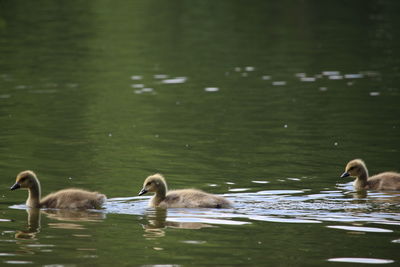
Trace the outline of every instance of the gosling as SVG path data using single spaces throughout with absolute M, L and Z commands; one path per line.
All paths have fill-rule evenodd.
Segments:
M 25 188 L 29 190 L 29 195 L 26 204 L 28 207 L 35 208 L 46 208 L 69 209 L 91 209 L 100 208 L 106 200 L 106 196 L 97 192 L 92 192 L 80 189 L 73 188 L 65 189 L 52 193 L 41 199 L 41 188 L 40 183 L 35 173 L 32 171 L 27 170 L 22 172 L 17 175 L 15 184 L 9 189 L 14 190 L 21 188 Z
M 147 193 L 148 192 L 154 192 L 155 194 L 151 199 L 149 203 L 149 207 L 172 208 L 228 208 L 232 206 L 231 202 L 223 197 L 207 193 L 200 190 L 190 189 L 184 189 L 178 190 L 168 191 L 166 182 L 164 177 L 160 174 L 155 174 L 146 178 L 143 185 L 143 189 L 139 192 L 139 196 Z
M 341 176 L 341 178 L 351 176 L 356 178 L 354 182 L 354 187 L 356 191 L 363 190 L 369 190 L 367 189 L 376 190 L 400 190 L 400 173 L 392 172 L 385 172 L 369 177 L 368 171 L 366 166 L 363 160 L 359 159 L 354 159 L 349 162 L 346 167 L 344 172 Z

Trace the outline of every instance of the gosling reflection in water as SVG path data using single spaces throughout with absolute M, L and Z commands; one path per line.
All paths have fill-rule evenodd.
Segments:
M 18 239 L 35 239 L 37 234 L 40 232 L 41 220 L 41 218 L 40 209 L 36 208 L 30 208 L 26 210 L 28 214 L 28 226 L 26 230 L 20 230 L 16 231 L 15 238 Z
M 168 221 L 168 211 L 165 209 L 158 208 L 153 210 L 149 210 L 146 214 L 147 224 L 142 224 L 145 232 L 144 236 L 148 238 L 161 237 L 165 236 L 165 231 L 162 229 L 169 228 L 193 229 L 199 229 L 207 227 L 214 227 L 208 224 L 196 222 L 174 222 Z
M 49 218 L 55 220 L 73 222 L 84 222 L 91 221 L 89 222 L 101 221 L 105 219 L 105 214 L 98 212 L 93 212 L 82 210 L 42 210 L 38 208 L 30 208 L 26 210 L 28 214 L 28 226 L 26 230 L 18 230 L 15 235 L 15 239 L 35 239 L 37 234 L 40 232 L 41 224 L 41 213 L 45 214 Z M 85 229 L 82 225 L 74 223 L 47 223 L 51 228 L 72 229 Z
M 48 218 L 57 220 L 66 221 L 97 221 L 104 220 L 106 216 L 105 215 L 104 213 L 84 210 L 76 210 L 60 209 L 54 210 L 48 209 L 50 210 L 42 210 L 43 213 L 47 215 Z
M 88 210 L 71 210 L 62 209 L 58 210 L 42 210 L 43 213 L 47 215 L 47 217 L 51 219 L 65 222 L 53 223 L 48 223 L 48 227 L 59 229 L 87 229 L 82 225 L 75 222 L 96 222 L 104 220 L 106 216 L 104 213 L 87 211 Z

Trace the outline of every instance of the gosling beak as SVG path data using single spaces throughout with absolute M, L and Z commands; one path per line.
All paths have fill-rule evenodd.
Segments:
M 19 183 L 15 183 L 10 189 L 11 190 L 15 190 L 20 188 L 21 187 Z
M 347 172 L 344 172 L 340 177 L 340 178 L 344 178 L 349 176 L 351 175 Z
M 139 193 L 138 195 L 140 196 L 147 193 L 148 192 L 144 187 Z

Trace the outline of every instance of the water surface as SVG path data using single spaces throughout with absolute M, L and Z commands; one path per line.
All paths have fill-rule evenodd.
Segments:
M 50 2 L 0 1 L 0 162 L 1 170 L 0 261 L 2 265 L 63 266 L 108 265 L 131 266 L 278 265 L 289 266 L 300 265 L 399 264 L 400 193 L 396 192 L 354 193 L 350 179 L 339 179 L 347 160 L 363 157 L 372 174 L 388 170 L 399 170 L 400 144 L 399 43 L 397 30 L 400 26 L 398 1 L 285 1 L 277 3 L 262 1 L 137 1 L 121 4 L 103 0 L 92 2 L 74 0 L 64 3 Z M 9 191 L 17 173 L 26 169 L 37 171 L 45 194 L 66 187 L 80 187 L 104 193 L 110 198 L 103 210 L 87 212 L 25 209 L 25 191 Z M 145 177 L 156 172 L 164 173 L 172 189 L 192 187 L 225 196 L 235 203 L 233 209 L 179 209 L 159 210 L 146 207 L 149 197 L 137 197 Z

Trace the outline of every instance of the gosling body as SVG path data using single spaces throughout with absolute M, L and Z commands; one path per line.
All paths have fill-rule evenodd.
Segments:
M 143 185 L 143 189 L 139 193 L 140 196 L 148 192 L 154 192 L 155 194 L 151 199 L 149 203 L 149 207 L 172 208 L 228 208 L 232 206 L 230 201 L 223 197 L 207 193 L 203 191 L 194 189 L 188 189 L 174 190 L 168 191 L 166 182 L 164 177 L 160 174 L 154 174 L 154 175 L 147 177 Z
M 345 171 L 341 176 L 342 178 L 351 176 L 356 178 L 353 184 L 356 191 L 357 190 L 390 190 L 394 191 L 396 190 L 400 190 L 400 173 L 392 172 L 384 172 L 370 177 L 366 165 L 362 159 L 356 159 L 349 162 L 346 166 Z
M 106 200 L 106 195 L 96 192 L 87 191 L 82 189 L 74 188 L 65 189 L 52 193 L 41 199 L 41 188 L 40 183 L 36 175 L 33 171 L 23 171 L 17 175 L 16 182 L 11 188 L 12 191 L 21 188 L 28 189 L 29 193 L 26 205 L 32 208 L 47 208 L 70 209 L 91 209 L 100 208 Z

